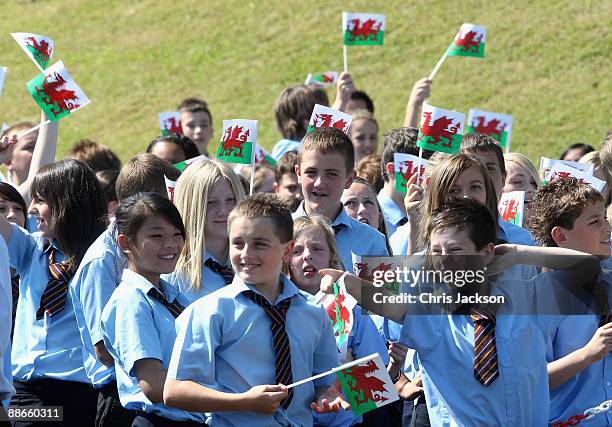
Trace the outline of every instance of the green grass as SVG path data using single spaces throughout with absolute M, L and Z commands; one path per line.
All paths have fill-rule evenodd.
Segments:
M 388 1 L 310 2 L 292 0 L 244 1 L 117 1 L 41 1 L 7 0 L 1 6 L 0 65 L 10 67 L 0 102 L 0 120 L 9 123 L 38 117 L 37 108 L 27 92 L 26 83 L 38 72 L 8 33 L 20 31 L 44 34 L 55 39 L 54 61 L 61 60 L 93 103 L 73 116 L 64 119 L 60 127 L 60 156 L 79 138 L 89 138 L 111 146 L 124 160 L 143 149 L 158 133 L 157 112 L 172 110 L 184 96 L 201 96 L 210 103 L 215 123 L 215 145 L 220 133 L 221 119 L 248 118 L 259 120 L 260 143 L 269 149 L 280 137 L 273 119 L 273 103 L 286 86 L 302 83 L 307 73 L 340 70 L 342 65 L 341 11 L 386 13 L 387 21 L 384 47 L 349 47 L 349 67 L 357 86 L 367 91 L 374 99 L 382 132 L 402 124 L 405 105 L 414 81 L 428 75 L 464 21 L 487 27 L 486 57 L 482 59 L 450 57 L 436 76 L 430 104 L 465 112 L 470 108 L 514 114 L 513 148 L 536 160 L 541 155 L 556 157 L 567 144 L 580 141 L 599 147 L 610 124 L 612 47 L 612 4 L 608 1 L 493 1 L 467 2 L 429 1 L 395 2 Z

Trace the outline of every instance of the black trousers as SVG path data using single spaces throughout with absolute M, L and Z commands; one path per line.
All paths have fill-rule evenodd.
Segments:
M 425 396 L 421 394 L 416 400 L 416 402 L 412 416 L 411 423 L 411 427 L 430 427 L 430 422 L 426 402 Z
M 194 421 L 177 421 L 165 418 L 154 414 L 138 411 L 134 420 L 131 427 L 172 427 L 176 426 L 187 427 L 200 427 L 207 425 L 204 423 L 198 423 Z
M 30 381 L 14 381 L 16 393 L 11 399 L 10 408 L 39 408 L 43 406 L 63 406 L 63 422 L 57 422 L 37 421 L 33 420 L 12 422 L 12 427 L 85 427 L 94 425 L 96 412 L 97 392 L 91 385 L 82 383 L 50 379 L 43 379 Z
M 112 381 L 108 384 L 107 384 L 98 390 L 97 412 L 95 422 L 95 427 L 129 427 L 131 426 L 135 416 L 135 412 L 125 409 L 121 404 L 119 399 L 116 381 Z

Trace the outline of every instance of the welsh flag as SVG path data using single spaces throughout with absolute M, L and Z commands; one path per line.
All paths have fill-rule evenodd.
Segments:
M 399 397 L 383 362 L 379 354 L 377 353 L 354 361 L 343 366 L 336 374 L 344 394 L 351 406 L 351 410 L 357 415 L 361 415 L 382 406 L 384 406 L 399 399 Z
M 435 107 L 424 102 L 421 117 L 421 125 L 419 131 L 417 142 L 417 146 L 421 148 L 433 151 L 439 151 L 451 154 L 458 152 L 460 148 L 464 126 L 464 114 L 459 112 Z
M 508 115 L 494 112 L 480 111 L 481 110 L 470 109 L 468 113 L 467 126 L 467 133 L 478 133 L 488 135 L 494 138 L 504 148 L 509 148 L 513 119 L 512 115 Z
M 352 121 L 352 116 L 340 111 L 318 104 L 316 104 L 313 110 L 310 120 L 307 133 L 311 133 L 314 129 L 324 127 L 333 127 L 341 130 L 347 135 Z
M 387 257 L 361 256 L 351 252 L 354 274 L 363 279 L 372 282 L 377 286 L 381 286 L 388 291 L 394 294 L 398 295 L 400 291 L 399 284 L 396 280 L 389 281 L 384 279 L 384 274 L 388 271 L 396 271 L 397 268 L 402 268 L 402 264 L 397 264 L 398 258 L 389 256 Z
M 258 122 L 254 120 L 234 119 L 236 120 L 223 120 L 223 129 L 221 143 L 218 149 L 216 156 L 224 161 L 232 163 L 251 164 L 253 159 L 253 147 L 257 141 L 257 130 Z
M 500 216 L 503 221 L 522 227 L 523 223 L 524 210 L 525 192 L 523 191 L 514 191 L 502 193 L 498 207 Z
M 165 186 L 166 186 L 168 198 L 170 201 L 174 203 L 174 196 L 175 192 L 176 182 L 169 179 L 164 175 Z
M 339 76 L 338 72 L 332 71 L 328 71 L 321 74 L 314 75 L 311 73 L 309 73 L 305 81 L 304 85 L 316 85 L 324 87 L 335 84 Z
M 66 70 L 62 61 L 59 61 L 52 66 L 27 83 L 28 89 L 34 100 L 46 114 L 50 121 L 55 122 L 90 103 L 91 102 Z
M 355 13 L 343 12 L 342 17 L 342 26 L 344 41 L 344 45 L 383 45 L 386 19 L 385 15 L 380 14 L 362 13 Z
M 541 157 L 540 167 L 539 171 L 541 177 L 546 177 L 552 168 L 555 164 L 560 163 L 575 169 L 577 169 L 590 175 L 593 175 L 594 169 L 594 165 L 590 163 L 583 163 L 572 161 L 564 160 L 552 159 L 545 157 Z
M 466 23 L 464 23 L 461 27 L 454 40 L 448 48 L 447 53 L 448 56 L 459 56 L 484 57 L 486 33 L 486 29 L 484 27 Z
M 28 33 L 11 33 L 11 35 L 28 56 L 37 66 L 41 71 L 45 70 L 50 62 L 52 56 L 54 43 L 53 40 L 45 36 Z
M 3 87 L 6 74 L 7 74 L 8 68 L 6 67 L 0 67 L 0 96 L 2 93 Z
M 427 165 L 427 160 L 418 157 L 410 154 L 396 152 L 394 155 L 394 170 L 396 186 L 395 187 L 396 191 L 403 193 L 407 193 L 407 183 L 413 175 L 420 173 L 420 177 L 423 178 L 425 168 Z
M 174 166 L 182 172 L 183 171 L 190 165 L 195 162 L 200 160 L 207 159 L 207 155 L 200 155 L 186 160 L 182 162 L 175 164 Z
M 267 164 L 272 167 L 273 167 L 277 164 L 276 160 L 272 157 L 270 153 L 262 147 L 260 145 L 256 144 L 255 153 L 255 164 Z
M 584 183 L 588 184 L 600 192 L 602 192 L 606 184 L 606 182 L 597 178 L 592 175 L 566 165 L 561 163 L 555 163 L 543 180 L 545 185 L 558 179 L 573 177 Z
M 161 133 L 163 135 L 167 135 L 171 133 L 183 134 L 181 125 L 180 120 L 180 112 L 162 112 L 158 114 Z

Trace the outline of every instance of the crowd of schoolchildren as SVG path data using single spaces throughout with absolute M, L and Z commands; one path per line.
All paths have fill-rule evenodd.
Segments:
M 403 126 L 387 131 L 379 148 L 379 128 L 370 96 L 355 89 L 349 74 L 341 74 L 332 106 L 354 116 L 348 136 L 333 127 L 306 132 L 314 104 L 330 105 L 325 90 L 315 86 L 295 86 L 282 91 L 273 109 L 282 138 L 271 152 L 277 163 L 237 173 L 232 165 L 209 156 L 214 124 L 206 101 L 188 97 L 178 106 L 183 133 L 160 136 L 123 165 L 109 148 L 89 140 L 78 141 L 64 160 L 55 161 L 59 124 L 51 123 L 19 139 L 13 137 L 36 123 L 18 123 L 3 132 L 0 161 L 9 167 L 0 187 L 0 365 L 0 414 L 14 425 L 119 426 L 429 426 L 542 426 L 571 419 L 584 425 L 611 425 L 612 411 L 583 420 L 582 412 L 612 398 L 612 328 L 607 291 L 611 228 L 606 218 L 612 183 L 612 136 L 605 135 L 599 151 L 585 144 L 573 144 L 560 157 L 594 164 L 594 174 L 609 183 L 603 194 L 571 177 L 544 185 L 530 159 L 518 153 L 505 153 L 493 138 L 477 134 L 464 136 L 459 154 L 421 153 L 429 161 L 423 179 L 413 176 L 405 194 L 396 190 L 394 153 L 420 154 L 416 144 L 419 112 L 432 87 L 427 78 L 416 82 L 408 102 Z M 491 277 L 489 293 L 503 292 L 511 303 L 494 311 L 468 306 L 449 314 L 424 313 L 404 304 L 375 305 L 365 296 L 371 283 L 353 275 L 353 256 L 419 255 L 473 255 L 502 272 Z M 357 417 L 332 374 L 289 389 L 288 385 L 372 353 L 379 353 L 402 400 Z M 543 277 L 577 268 L 565 255 L 578 259 L 581 279 L 595 306 L 587 314 L 537 315 L 538 302 L 554 298 Z M 357 301 L 346 353 L 339 355 L 329 315 L 312 296 L 321 290 L 334 293 L 329 284 L 340 277 Z M 497 208 L 502 192 L 526 191 L 524 227 L 501 221 Z M 63 421 L 17 419 L 15 409 L 63 407 Z M 173 165 L 202 154 L 210 157 L 192 163 L 182 173 Z M 165 179 L 177 181 L 172 202 L 168 199 Z M 532 307 L 532 312 L 514 316 L 509 306 Z M 248 196 L 250 173 L 254 174 L 254 195 Z

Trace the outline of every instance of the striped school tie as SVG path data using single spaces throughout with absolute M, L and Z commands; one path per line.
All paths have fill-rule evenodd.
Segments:
M 612 321 L 612 314 L 610 310 L 608 298 L 608 285 L 604 282 L 597 282 L 593 287 L 592 292 L 593 298 L 598 306 L 599 309 L 602 314 L 601 315 L 599 323 L 599 327 L 601 327 L 608 323 Z
M 36 319 L 40 320 L 44 317 L 45 313 L 49 316 L 53 316 L 64 309 L 66 303 L 66 299 L 68 291 L 68 285 L 75 273 L 65 262 L 55 263 L 54 259 L 57 252 L 57 249 L 51 245 L 47 245 L 44 251 L 49 257 L 49 273 L 50 279 L 42 295 L 40 305 L 36 313 Z
M 175 298 L 173 302 L 171 303 L 167 300 L 163 293 L 153 286 L 147 293 L 147 295 L 154 298 L 163 304 L 167 308 L 174 318 L 176 318 L 184 311 L 185 307 L 178 302 L 178 298 Z
M 234 274 L 233 269 L 229 266 L 224 266 L 211 258 L 208 258 L 205 262 L 205 264 L 209 269 L 218 274 L 221 275 L 227 286 L 233 282 Z
M 20 290 L 19 292 L 20 276 L 16 275 L 11 277 L 12 295 L 12 317 L 11 336 L 12 336 L 14 329 L 18 301 Z
M 499 375 L 499 370 L 495 336 L 495 315 L 487 310 L 474 307 L 471 311 L 471 318 L 474 323 L 474 376 L 482 385 L 487 386 L 493 382 Z
M 263 308 L 271 321 L 271 328 L 275 353 L 275 362 L 276 384 L 288 385 L 292 383 L 292 372 L 290 346 L 289 340 L 285 328 L 286 315 L 291 303 L 290 297 L 273 306 L 261 295 L 249 290 L 244 293 L 254 302 Z M 280 403 L 285 410 L 291 402 L 293 394 L 293 389 L 289 389 L 287 397 Z

